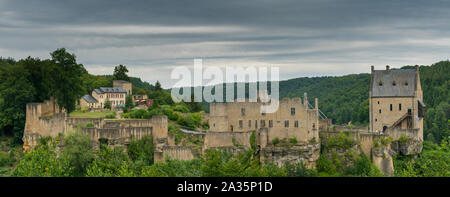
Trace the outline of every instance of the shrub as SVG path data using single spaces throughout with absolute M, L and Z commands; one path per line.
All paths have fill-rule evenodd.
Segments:
M 94 155 L 92 149 L 92 145 L 90 136 L 84 134 L 80 131 L 76 131 L 68 134 L 64 139 L 64 143 L 65 147 L 64 147 L 63 151 L 72 167 L 74 168 L 74 176 L 83 176 L 88 165 L 93 161 Z
M 179 104 L 174 107 L 173 108 L 174 111 L 176 111 L 184 113 L 188 113 L 190 112 L 188 107 L 186 105 L 182 104 Z
M 0 150 L 0 166 L 5 166 L 10 165 L 10 159 L 8 153 L 5 152 Z
M 407 142 L 410 140 L 403 134 L 402 134 L 398 141 L 401 142 Z
M 112 119 L 113 119 L 117 116 L 113 113 L 108 113 L 110 114 L 107 114 L 106 113 L 105 118 Z
M 297 144 L 298 142 L 296 137 L 292 137 L 294 138 L 290 138 L 289 141 L 291 144 Z
M 272 144 L 275 145 L 279 143 L 280 141 L 278 137 L 277 137 L 273 139 L 272 140 Z
M 140 160 L 144 162 L 144 164 L 148 165 L 152 165 L 154 160 L 153 156 L 154 150 L 153 140 L 152 136 L 145 136 L 140 139 L 137 139 L 133 138 L 127 148 L 127 153 L 131 160 L 134 161 Z
M 89 123 L 86 123 L 85 127 L 94 127 L 94 124 L 91 122 L 87 122 Z
M 300 163 L 291 164 L 293 163 L 285 163 L 285 165 L 284 167 L 286 171 L 286 175 L 289 177 L 313 177 L 317 176 L 317 172 L 311 169 L 308 169 L 303 162 L 298 162 Z
M 39 145 L 33 150 L 25 154 L 24 158 L 21 160 L 12 174 L 12 176 L 29 177 L 63 177 L 72 176 L 72 168 L 69 161 L 65 155 L 65 154 L 58 155 L 55 150 L 56 145 L 53 140 L 51 144 Z

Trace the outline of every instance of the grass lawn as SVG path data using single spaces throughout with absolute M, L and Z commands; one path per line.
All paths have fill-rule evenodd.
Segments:
M 70 113 L 70 117 L 85 118 L 103 118 L 108 114 L 112 113 L 112 111 L 108 111 L 94 112 L 84 112 L 84 113 L 80 111 L 75 111 Z

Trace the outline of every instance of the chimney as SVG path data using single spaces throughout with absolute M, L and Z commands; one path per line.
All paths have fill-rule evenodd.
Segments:
M 371 73 L 375 72 L 374 71 L 374 66 L 372 64 L 371 69 Z
M 303 101 L 304 107 L 305 105 L 307 109 L 308 107 L 308 102 L 307 98 L 307 94 L 305 91 L 304 96 L 304 103 Z
M 389 71 L 390 69 L 389 65 L 386 65 L 386 71 L 390 72 Z
M 318 107 L 318 98 L 315 98 L 315 110 L 316 110 L 320 109 Z

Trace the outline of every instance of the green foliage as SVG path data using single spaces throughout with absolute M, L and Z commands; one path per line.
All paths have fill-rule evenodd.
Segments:
M 21 160 L 12 174 L 12 176 L 23 177 L 64 177 L 71 176 L 72 168 L 73 168 L 70 163 L 65 154 L 58 155 L 55 150 L 56 144 L 53 140 L 50 144 L 46 145 L 40 145 L 34 150 L 25 154 L 24 158 Z
M 75 106 L 83 94 L 84 92 L 82 79 L 82 75 L 87 72 L 84 68 L 82 64 L 77 64 L 75 55 L 69 53 L 63 48 L 56 50 L 50 54 L 55 65 L 51 73 L 54 78 L 53 88 L 53 93 L 55 96 L 60 108 L 64 108 L 69 113 L 75 110 Z
M 424 142 L 423 152 L 415 158 L 408 156 L 399 156 L 394 159 L 395 176 L 406 177 L 450 177 L 450 146 L 448 140 L 443 140 L 439 146 L 431 142 Z
M 89 128 L 94 127 L 94 124 L 91 122 L 87 122 L 89 123 L 86 123 L 85 127 L 91 127 Z
M 296 137 L 292 137 L 294 138 L 290 138 L 289 141 L 291 144 L 297 144 L 298 142 Z
M 105 103 L 104 104 L 104 108 L 107 109 L 111 110 L 112 106 L 111 107 L 111 103 L 109 99 L 106 99 Z
M 256 137 L 256 132 L 254 131 L 252 131 L 249 141 L 251 142 L 249 142 L 252 149 L 253 150 L 257 150 Z
M 117 116 L 113 113 L 108 113 L 110 114 L 106 114 L 105 117 L 105 118 L 110 119 L 115 119 L 116 117 Z
M 124 112 L 126 113 L 127 112 L 134 107 L 134 106 L 133 102 L 132 97 L 131 95 L 127 95 L 126 97 L 125 104 Z
M 202 116 L 196 113 L 189 113 L 191 114 L 187 114 L 183 119 L 183 116 L 179 116 L 177 120 L 177 123 L 181 125 L 189 128 L 192 129 L 198 128 L 202 126 Z
M 73 168 L 73 176 L 83 176 L 85 172 L 88 165 L 93 161 L 94 155 L 92 148 L 92 144 L 90 136 L 84 134 L 80 131 L 75 131 L 77 132 L 72 132 L 65 136 L 64 141 L 64 146 L 63 153 L 66 157 L 67 160 Z
M 379 177 L 384 175 L 381 172 L 372 162 L 365 154 L 361 154 L 352 165 L 351 165 L 346 168 L 345 175 L 351 176 L 366 177 Z
M 9 154 L 6 152 L 0 150 L 0 166 L 6 166 L 11 164 Z
M 120 65 L 115 67 L 114 69 L 114 73 L 113 74 L 114 80 L 122 80 L 129 81 L 129 78 L 127 74 L 128 72 L 128 70 L 125 65 L 124 67 L 121 63 Z
M 132 176 L 129 173 L 129 169 L 131 165 L 131 162 L 128 156 L 124 151 L 122 147 L 116 147 L 112 148 L 107 146 L 101 146 L 95 157 L 94 161 L 87 167 L 86 172 L 86 176 L 91 177 L 105 177 L 128 176 Z
M 402 134 L 398 141 L 401 142 L 407 142 L 410 140 L 403 134 Z
M 26 103 L 33 101 L 35 98 L 36 91 L 31 82 L 29 81 L 30 75 L 29 71 L 23 65 L 17 65 L 13 66 L 0 63 L 0 84 L 0 135 L 7 135 L 14 136 L 13 144 L 17 145 L 22 143 L 23 130 L 25 123 Z
M 272 139 L 272 143 L 273 145 L 277 145 L 280 141 L 278 137 L 276 137 Z
M 340 132 L 339 133 L 337 136 L 331 135 L 327 138 L 329 139 L 322 140 L 322 145 L 325 149 L 338 148 L 348 149 L 353 147 L 356 143 L 353 139 L 348 133 Z
M 293 163 L 286 163 L 284 167 L 286 171 L 286 175 L 289 177 L 314 177 L 318 176 L 317 172 L 314 170 L 307 168 L 305 164 L 302 162 L 298 162 L 300 163 L 291 164 Z
M 143 162 L 144 162 L 145 165 L 152 165 L 154 161 L 153 155 L 154 157 L 154 151 L 153 138 L 150 136 L 145 136 L 140 139 L 137 139 L 133 138 L 127 148 L 127 153 L 130 159 L 135 162 L 139 160 Z

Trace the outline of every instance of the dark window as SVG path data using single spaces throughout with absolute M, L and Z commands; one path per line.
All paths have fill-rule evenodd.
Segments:
M 379 82 L 379 86 L 382 86 L 383 85 L 381 81 Z
M 248 120 L 248 127 L 251 128 L 251 120 Z
M 285 120 L 285 127 L 288 128 L 289 126 L 289 120 Z
M 243 128 L 243 120 L 239 120 L 239 128 Z
M 395 81 L 391 84 L 394 86 L 396 86 L 396 82 Z
M 378 101 L 377 104 L 380 104 L 380 101 Z
M 291 115 L 295 115 L 295 108 L 291 108 Z
M 266 114 L 264 110 L 261 114 L 263 115 L 261 116 L 265 116 Z
M 261 129 L 262 128 L 266 127 L 265 126 L 265 120 L 260 120 Z
M 241 108 L 241 115 L 244 116 L 245 116 L 245 108 Z
M 273 120 L 269 120 L 269 127 L 272 128 L 273 126 Z
M 258 128 L 258 123 L 256 119 L 255 122 L 255 128 Z
M 298 120 L 295 120 L 294 125 L 294 127 L 298 128 Z
M 379 109 L 379 113 L 381 114 L 381 109 Z
M 377 122 L 377 119 L 375 119 L 375 122 Z
M 390 111 L 394 110 L 393 109 L 393 105 L 391 103 L 390 105 Z
M 402 107 L 400 103 L 399 105 L 399 110 L 400 112 Z

